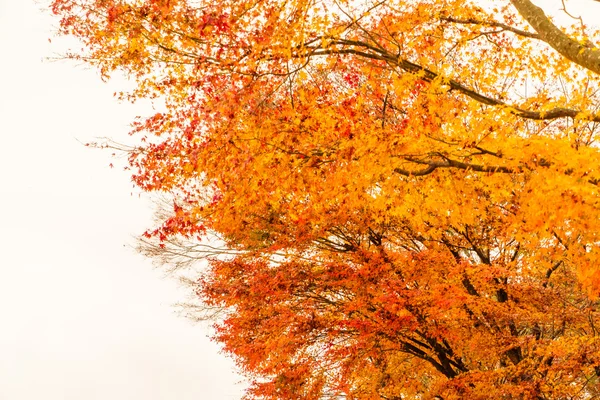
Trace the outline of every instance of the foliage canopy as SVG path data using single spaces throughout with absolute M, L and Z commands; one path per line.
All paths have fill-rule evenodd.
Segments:
M 600 153 L 598 149 L 600 34 L 581 24 L 563 30 L 530 1 L 393 0 L 53 0 L 52 11 L 61 18 L 60 33 L 78 37 L 84 50 L 69 56 L 96 66 L 105 78 L 120 70 L 137 83 L 135 89 L 120 96 L 130 100 L 145 98 L 164 100 L 166 109 L 133 125 L 142 145 L 128 150 L 134 181 L 143 190 L 169 193 L 174 201 L 161 225 L 145 233 L 148 249 L 167 259 L 208 257 L 209 265 L 195 287 L 205 306 L 223 310 L 216 337 L 252 380 L 248 398 L 283 399 L 600 399 L 600 339 L 598 335 L 600 280 Z M 218 236 L 223 248 L 213 252 L 210 234 Z

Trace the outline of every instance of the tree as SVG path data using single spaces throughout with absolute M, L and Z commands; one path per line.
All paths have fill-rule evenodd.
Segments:
M 529 0 L 486 2 L 455 0 L 53 0 L 52 11 L 61 18 L 60 33 L 78 37 L 84 50 L 69 56 L 97 67 L 104 78 L 119 70 L 138 83 L 123 99 L 161 99 L 166 109 L 133 124 L 141 145 L 128 149 L 134 182 L 143 190 L 167 193 L 174 201 L 160 226 L 145 233 L 146 249 L 161 257 L 208 258 L 210 263 L 195 287 L 206 308 L 221 310 L 216 337 L 252 380 L 248 398 L 283 399 L 600 399 L 600 342 L 598 331 L 600 280 L 600 167 L 598 145 L 600 51 L 596 45 L 600 33 L 582 23 L 568 29 L 559 26 Z M 221 250 L 213 251 L 209 235 L 219 237 Z

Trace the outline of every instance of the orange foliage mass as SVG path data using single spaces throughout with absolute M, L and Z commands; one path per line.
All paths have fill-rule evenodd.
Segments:
M 53 0 L 52 11 L 61 18 L 60 33 L 77 36 L 84 45 L 83 52 L 69 55 L 97 67 L 105 78 L 122 71 L 138 84 L 122 98 L 164 100 L 166 109 L 133 125 L 141 144 L 128 152 L 134 181 L 143 190 L 169 193 L 175 205 L 165 212 L 164 223 L 144 235 L 158 256 L 168 258 L 176 249 L 194 259 L 204 255 L 210 261 L 195 289 L 207 308 L 223 310 L 215 336 L 253 382 L 247 398 L 282 399 L 600 399 L 600 339 L 598 335 L 600 280 L 600 154 L 596 143 L 600 118 L 598 33 L 588 28 L 560 29 L 528 0 L 488 2 L 449 0 L 314 1 L 309 0 Z M 212 250 L 211 234 L 219 237 L 221 249 Z

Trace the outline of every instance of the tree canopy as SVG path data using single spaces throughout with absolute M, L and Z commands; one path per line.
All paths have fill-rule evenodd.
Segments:
M 579 20 L 569 29 L 558 25 L 531 1 L 397 0 L 52 0 L 52 11 L 60 17 L 60 33 L 77 37 L 84 47 L 69 56 L 98 68 L 104 79 L 123 71 L 137 86 L 119 97 L 133 101 L 147 97 L 164 103 L 164 110 L 134 122 L 132 132 L 140 141 L 128 150 L 134 183 L 145 191 L 167 193 L 173 201 L 160 224 L 144 233 L 146 251 L 167 261 L 208 259 L 208 265 L 194 286 L 206 309 L 219 309 L 216 338 L 252 381 L 247 396 L 251 399 L 600 399 L 600 267 L 600 152 L 597 144 L 600 119 L 600 33 Z

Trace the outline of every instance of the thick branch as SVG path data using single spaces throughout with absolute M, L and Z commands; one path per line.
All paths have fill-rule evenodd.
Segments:
M 439 168 L 453 168 L 471 171 L 490 173 L 499 173 L 514 174 L 523 173 L 527 168 L 519 166 L 515 167 L 503 166 L 490 166 L 466 163 L 450 159 L 445 159 L 441 161 L 435 160 L 430 160 L 414 159 L 406 156 L 404 160 L 422 165 L 428 166 L 419 170 L 408 170 L 398 167 L 393 170 L 396 173 L 406 176 L 412 177 L 429 175 Z M 540 167 L 549 167 L 552 163 L 541 159 L 536 165 Z M 600 180 L 592 178 L 587 180 L 587 182 L 595 186 L 600 186 Z
M 562 260 L 560 260 L 557 262 L 551 267 L 547 270 L 546 275 L 546 279 L 542 285 L 545 289 L 548 286 L 550 278 L 553 272 L 557 270 L 561 265 L 562 264 Z
M 449 85 L 451 90 L 455 90 L 483 104 L 493 106 L 499 106 L 504 107 L 509 110 L 514 114 L 522 118 L 534 120 L 549 120 L 566 117 L 577 118 L 581 111 L 561 107 L 557 107 L 546 111 L 532 111 L 509 105 L 504 102 L 482 94 L 469 88 L 466 86 L 452 79 L 445 79 L 436 73 L 420 66 L 407 60 L 397 60 L 396 65 L 408 72 L 419 73 L 423 75 L 423 80 L 430 82 L 436 79 L 442 78 L 445 83 Z M 589 117 L 589 121 L 600 122 L 600 115 L 595 115 Z
M 476 164 L 471 164 L 449 159 L 441 161 L 418 161 L 419 164 L 425 164 L 429 166 L 421 170 L 411 171 L 400 168 L 395 168 L 394 172 L 407 176 L 422 176 L 430 174 L 438 168 L 454 168 L 473 171 L 491 173 L 515 173 L 522 172 L 521 169 L 514 168 L 503 166 L 488 166 Z M 409 160 L 415 162 L 414 160 Z
M 402 340 L 400 342 L 403 347 L 403 351 L 409 354 L 411 354 L 428 362 L 437 370 L 445 376 L 450 379 L 456 377 L 457 373 L 451 368 L 447 365 L 443 365 L 428 354 L 424 351 L 420 349 L 412 344 Z
M 532 26 L 539 35 L 540 39 L 548 44 L 564 57 L 585 68 L 597 74 L 600 74 L 600 50 L 592 49 L 568 36 L 549 20 L 542 9 L 533 4 L 530 0 L 511 0 L 511 2 L 524 19 Z

